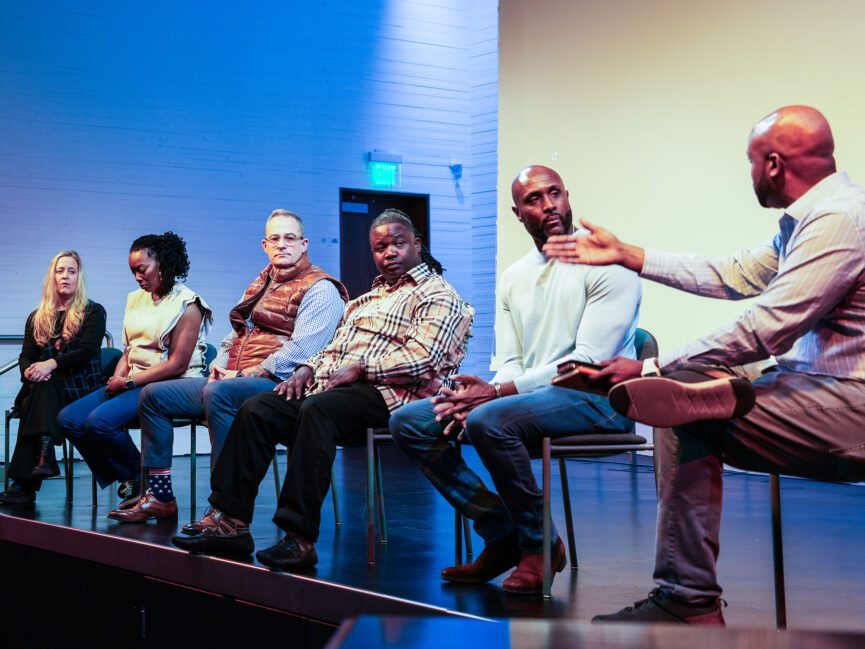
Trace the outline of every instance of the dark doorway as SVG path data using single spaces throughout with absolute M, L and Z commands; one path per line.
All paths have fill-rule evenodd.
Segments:
M 425 247 L 430 248 L 429 223 L 429 195 L 347 189 L 340 188 L 340 278 L 347 288 L 352 299 L 369 291 L 373 280 L 379 274 L 372 260 L 369 242 L 369 228 L 373 220 L 386 209 L 391 208 L 399 209 L 408 215 L 419 232 Z

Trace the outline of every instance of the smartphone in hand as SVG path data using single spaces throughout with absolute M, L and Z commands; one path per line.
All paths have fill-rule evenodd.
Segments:
M 606 396 L 611 386 L 606 382 L 593 382 L 588 379 L 603 368 L 600 365 L 571 360 L 562 363 L 557 366 L 558 375 L 551 380 L 552 385 L 591 393 Z

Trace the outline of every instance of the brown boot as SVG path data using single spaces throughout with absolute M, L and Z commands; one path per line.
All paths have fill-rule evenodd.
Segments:
M 516 569 L 503 583 L 502 587 L 506 592 L 524 594 L 541 593 L 543 588 L 543 552 L 533 554 L 523 554 Z M 552 554 L 552 560 L 553 576 L 564 569 L 567 563 L 565 547 L 561 539 L 557 537 Z
M 453 566 L 443 569 L 441 573 L 442 579 L 450 582 L 457 583 L 479 584 L 487 582 L 514 566 L 519 562 L 521 555 L 518 545 L 517 534 L 513 534 L 496 544 L 488 544 L 473 563 L 459 566 Z

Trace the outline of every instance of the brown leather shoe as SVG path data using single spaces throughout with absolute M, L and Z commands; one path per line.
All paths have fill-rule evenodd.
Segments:
M 211 506 L 206 509 L 204 516 L 198 521 L 184 525 L 181 529 L 182 534 L 193 536 L 202 532 L 206 529 L 217 525 L 222 513 Z
M 487 545 L 475 561 L 469 564 L 444 568 L 441 573 L 441 579 L 455 583 L 480 584 L 489 581 L 516 565 L 520 561 L 521 553 L 518 546 L 516 533 L 499 543 Z
M 155 498 L 149 490 L 138 501 L 134 506 L 124 509 L 117 509 L 109 512 L 108 517 L 115 520 L 125 523 L 144 523 L 150 519 L 154 519 L 158 520 L 165 519 L 176 518 L 178 514 L 176 499 L 166 503 L 162 502 Z
M 542 593 L 543 583 L 543 553 L 536 554 L 523 554 L 516 569 L 503 583 L 502 587 L 506 592 L 522 594 Z M 565 547 L 561 539 L 557 538 L 552 554 L 553 577 L 564 569 L 567 563 Z

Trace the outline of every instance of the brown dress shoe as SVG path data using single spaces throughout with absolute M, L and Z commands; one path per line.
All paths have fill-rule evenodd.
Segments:
M 154 519 L 158 520 L 165 519 L 176 518 L 178 514 L 176 499 L 166 503 L 156 499 L 150 491 L 143 495 L 134 506 L 124 509 L 117 509 L 109 512 L 108 517 L 115 520 L 125 523 L 143 523 L 150 519 Z
M 543 585 L 543 552 L 535 554 L 523 554 L 516 569 L 503 583 L 502 587 L 506 592 L 522 594 L 542 593 Z M 552 560 L 553 576 L 564 569 L 567 563 L 565 547 L 561 539 L 557 538 L 552 554 Z
M 441 578 L 449 582 L 458 583 L 477 584 L 486 583 L 519 563 L 521 555 L 515 533 L 499 543 L 487 545 L 475 561 L 469 564 L 444 568 L 441 573 Z
M 207 508 L 203 517 L 198 521 L 184 525 L 181 529 L 182 534 L 193 536 L 202 532 L 207 528 L 216 526 L 222 515 L 222 513 L 211 506 Z

